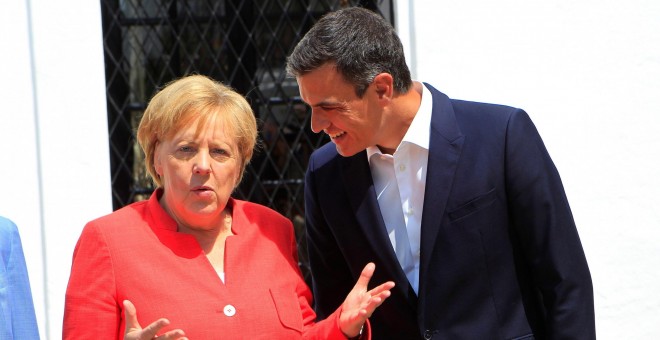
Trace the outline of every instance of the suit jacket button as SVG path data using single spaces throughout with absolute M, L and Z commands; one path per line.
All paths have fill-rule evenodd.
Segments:
M 430 330 L 425 330 L 424 335 L 424 339 L 428 340 L 432 339 L 433 335 L 433 332 Z
M 223 312 L 227 317 L 231 317 L 235 315 L 236 314 L 236 310 L 234 306 L 230 305 L 226 305 L 223 310 Z

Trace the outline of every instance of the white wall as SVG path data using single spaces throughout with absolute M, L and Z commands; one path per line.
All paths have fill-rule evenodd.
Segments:
M 26 257 L 40 333 L 42 339 L 60 339 L 65 290 L 68 279 L 73 248 L 83 226 L 89 220 L 112 211 L 109 165 L 107 122 L 100 8 L 100 1 L 84 1 L 12 0 L 0 4 L 0 72 L 3 78 L 0 89 L 0 215 L 10 218 L 18 225 Z
M 404 1 L 398 0 L 398 24 L 415 78 L 429 82 L 452 98 L 507 104 L 525 109 L 535 122 L 562 176 L 592 273 L 595 292 L 597 331 L 599 339 L 659 338 L 660 329 L 660 2 L 651 0 L 560 0 L 552 1 L 530 0 Z

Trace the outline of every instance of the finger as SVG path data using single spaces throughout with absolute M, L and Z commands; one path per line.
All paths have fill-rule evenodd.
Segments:
M 378 299 L 375 302 L 376 306 L 378 306 L 386 299 L 391 295 L 391 290 L 395 285 L 393 281 L 389 281 L 382 284 L 367 292 L 363 296 L 368 299 L 365 302 L 369 304 L 374 304 L 374 299 Z
M 374 298 L 369 301 L 366 305 L 362 306 L 352 317 L 353 320 L 359 320 L 364 323 L 384 301 L 385 299 L 378 298 Z
M 390 289 L 394 287 L 394 282 L 389 281 L 373 289 L 365 295 L 369 297 L 359 311 L 359 317 L 369 318 L 375 310 L 375 309 L 379 307 L 385 300 L 391 296 L 391 292 Z
M 389 292 L 387 295 L 381 296 L 377 296 L 370 298 L 368 302 L 362 307 L 361 312 L 365 310 L 369 317 L 375 310 L 378 307 L 389 297 Z
M 163 334 L 158 336 L 157 340 L 187 340 L 183 331 L 184 330 L 177 329 L 175 330 L 169 331 Z
M 135 306 L 128 300 L 124 300 L 123 303 L 125 315 L 126 323 L 126 333 L 132 330 L 140 330 L 141 328 L 137 319 L 137 314 Z
M 379 295 L 385 292 L 390 292 L 390 291 L 395 285 L 396 284 L 392 281 L 388 281 L 374 288 L 368 292 L 370 295 L 375 296 Z
M 160 329 L 170 324 L 169 320 L 165 319 L 166 318 L 161 318 L 151 324 L 143 329 L 140 338 L 143 339 L 151 339 L 155 337 Z M 177 339 L 175 338 L 166 338 L 166 340 L 173 339 Z M 158 338 L 161 339 L 160 335 Z
M 366 265 L 362 271 L 358 280 L 355 286 L 357 288 L 364 288 L 366 291 L 366 287 L 367 287 L 369 282 L 372 277 L 375 270 L 375 264 L 371 262 Z

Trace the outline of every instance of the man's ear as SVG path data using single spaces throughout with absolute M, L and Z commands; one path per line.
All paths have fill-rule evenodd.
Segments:
M 374 77 L 372 83 L 379 98 L 382 99 L 389 99 L 393 98 L 394 94 L 394 90 L 393 79 L 392 75 L 388 73 L 380 73 Z

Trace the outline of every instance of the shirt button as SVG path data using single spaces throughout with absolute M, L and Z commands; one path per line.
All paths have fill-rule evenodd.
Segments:
M 406 210 L 406 214 L 409 216 L 413 215 L 414 212 L 412 208 L 410 208 Z
M 399 171 L 405 171 L 406 167 L 404 164 L 400 164 L 399 167 Z
M 234 306 L 230 305 L 226 305 L 223 310 L 224 314 L 229 317 L 231 317 L 235 315 L 236 314 L 236 310 Z

